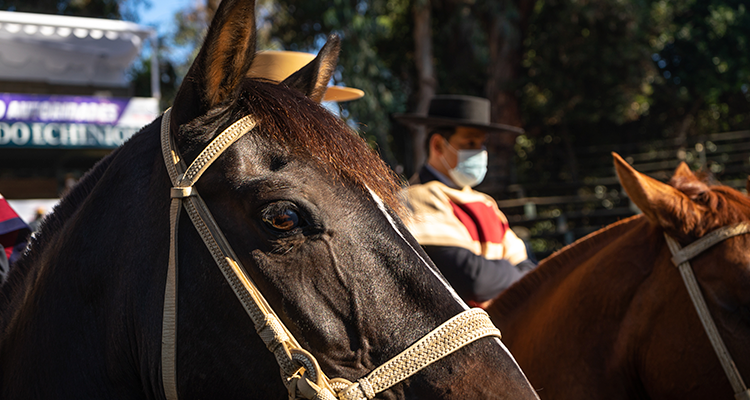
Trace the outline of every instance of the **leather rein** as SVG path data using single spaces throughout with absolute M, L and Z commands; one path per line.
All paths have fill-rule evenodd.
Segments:
M 726 375 L 729 380 L 735 394 L 735 400 L 750 400 L 750 391 L 745 384 L 717 329 L 698 284 L 689 261 L 709 248 L 722 241 L 738 235 L 750 233 L 750 222 L 741 222 L 719 228 L 705 235 L 682 249 L 679 243 L 665 232 L 664 234 L 668 246 L 673 256 L 671 260 L 679 270 L 706 333 Z
M 257 333 L 275 357 L 280 367 L 283 381 L 288 390 L 290 399 L 349 400 L 361 400 L 370 399 L 421 370 L 428 365 L 483 337 L 502 335 L 482 309 L 469 309 L 453 317 L 429 333 L 399 354 L 354 383 L 342 378 L 329 379 L 322 371 L 313 355 L 304 350 L 274 312 L 246 272 L 194 185 L 206 169 L 232 144 L 256 126 L 256 120 L 250 115 L 243 117 L 218 135 L 188 167 L 180 155 L 169 129 L 171 108 L 162 115 L 161 128 L 161 142 L 162 152 L 171 183 L 169 263 L 166 282 L 163 315 L 161 356 L 162 382 L 166 399 L 177 400 L 176 358 L 178 253 L 177 238 L 180 211 L 184 207 L 222 273 L 254 324 Z

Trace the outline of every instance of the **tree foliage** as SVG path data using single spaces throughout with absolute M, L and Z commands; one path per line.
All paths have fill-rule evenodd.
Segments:
M 409 15 L 409 0 L 382 0 L 366 1 L 330 0 L 317 2 L 290 0 L 277 0 L 268 12 L 266 23 L 270 28 L 270 36 L 287 50 L 314 52 L 321 47 L 328 35 L 334 33 L 342 37 L 342 48 L 338 69 L 334 77 L 335 83 L 363 89 L 367 95 L 362 99 L 340 105 L 342 117 L 356 116 L 357 127 L 367 139 L 379 147 L 384 158 L 393 165 L 396 161 L 393 148 L 399 146 L 389 134 L 392 128 L 391 113 L 405 111 L 409 80 L 413 75 L 411 57 L 412 44 Z
M 415 110 L 419 83 L 415 68 L 414 6 L 427 4 L 431 11 L 436 93 L 455 93 L 494 97 L 499 92 L 515 101 L 510 120 L 521 122 L 527 131 L 515 144 L 516 181 L 546 182 L 583 179 L 587 172 L 578 170 L 575 149 L 592 144 L 601 145 L 671 138 L 682 140 L 692 136 L 722 131 L 750 129 L 750 12 L 745 0 L 327 0 L 320 1 L 260 0 L 259 48 L 316 52 L 330 33 L 342 35 L 342 53 L 334 82 L 365 90 L 365 98 L 340 105 L 342 117 L 349 119 L 391 165 L 408 165 L 412 149 L 408 129 L 395 122 L 391 115 Z M 173 47 L 198 47 L 217 0 L 211 0 L 176 15 L 178 30 L 174 36 L 160 38 L 163 91 L 167 100 L 192 60 L 175 61 L 164 55 Z M 0 0 L 1 9 L 116 18 L 127 14 L 144 0 Z M 149 68 L 144 62 L 133 74 L 145 82 Z M 510 69 L 505 82 L 496 81 L 498 68 Z M 492 55 L 502 50 L 506 63 L 491 63 Z M 498 50 L 497 38 L 514 45 Z
M 666 135 L 682 137 L 693 134 L 744 129 L 750 128 L 750 115 L 748 86 L 750 82 L 750 9 L 746 1 L 683 1 L 674 2 L 660 1 L 653 5 L 654 18 L 669 21 L 667 28 L 654 37 L 652 59 L 659 71 L 652 102 L 657 107 L 651 114 L 657 121 L 646 121 L 656 125 L 662 120 L 666 121 L 664 129 Z
M 750 17 L 742 1 L 726 0 L 636 1 L 603 0 L 575 1 L 541 0 L 536 4 L 524 46 L 525 83 L 521 96 L 528 135 L 520 138 L 517 149 L 520 180 L 529 181 L 582 180 L 586 172 L 577 169 L 574 149 L 593 144 L 614 144 L 670 138 L 682 139 L 701 134 L 750 128 L 747 88 L 750 75 L 750 64 L 746 50 Z
M 609 144 L 670 138 L 683 138 L 706 133 L 750 128 L 750 110 L 748 106 L 750 15 L 743 0 L 473 0 L 439 0 L 431 2 L 437 93 L 459 93 L 487 96 L 488 71 L 498 67 L 489 62 L 492 21 L 506 38 L 518 35 L 520 45 L 510 57 L 517 57 L 519 72 L 512 83 L 499 89 L 518 99 L 518 117 L 528 132 L 516 144 L 517 180 L 535 181 L 581 180 L 587 172 L 577 169 L 575 149 L 592 144 Z M 269 14 L 272 36 L 285 48 L 309 51 L 316 49 L 327 32 L 337 32 L 343 36 L 344 48 L 339 79 L 366 90 L 367 98 L 345 105 L 349 114 L 365 125 L 364 133 L 374 138 L 389 159 L 388 145 L 396 157 L 408 157 L 409 147 L 401 139 L 406 131 L 389 120 L 392 113 L 413 110 L 416 89 L 411 16 L 414 5 L 428 0 L 333 0 L 317 2 L 279 0 Z
M 266 19 L 271 29 L 271 37 L 279 42 L 280 46 L 291 50 L 316 51 L 328 33 L 336 33 L 343 37 L 339 72 L 335 78 L 336 82 L 363 89 L 367 95 L 362 99 L 341 105 L 343 117 L 351 117 L 357 122 L 362 134 L 378 146 L 384 159 L 393 166 L 409 164 L 408 159 L 412 151 L 408 129 L 392 120 L 393 113 L 413 112 L 416 103 L 417 81 L 415 68 L 413 28 L 413 9 L 417 0 L 331 0 L 316 2 L 293 0 L 276 0 Z M 485 40 L 479 30 L 479 22 L 472 10 L 477 6 L 464 2 L 446 1 L 432 1 L 435 63 L 438 82 L 437 93 L 456 93 L 484 95 L 487 76 L 488 53 Z

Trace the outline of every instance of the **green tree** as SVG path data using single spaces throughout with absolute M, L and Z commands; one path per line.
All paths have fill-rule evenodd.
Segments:
M 410 158 L 416 147 L 407 128 L 392 121 L 392 114 L 422 110 L 432 93 L 460 93 L 492 98 L 494 121 L 521 125 L 528 131 L 516 142 L 514 167 L 517 182 L 582 181 L 591 172 L 578 166 L 576 149 L 593 144 L 613 144 L 669 138 L 681 138 L 713 132 L 750 128 L 749 102 L 750 62 L 747 51 L 750 17 L 742 0 L 472 0 L 328 0 L 317 2 L 293 0 L 260 1 L 259 49 L 283 49 L 316 52 L 330 33 L 342 35 L 342 52 L 334 83 L 362 88 L 366 98 L 340 105 L 342 116 L 350 120 L 392 166 L 403 165 L 408 173 L 413 172 Z M 211 3 L 179 15 L 179 31 L 170 44 L 197 47 L 211 13 Z M 190 61 L 175 66 L 178 78 Z M 428 35 L 431 48 L 425 47 L 424 35 Z
M 655 3 L 653 9 L 654 18 L 669 21 L 668 28 L 654 38 L 652 59 L 660 72 L 655 82 L 650 118 L 643 123 L 658 127 L 661 121 L 665 135 L 682 139 L 688 136 L 723 131 L 750 129 L 750 114 L 748 86 L 750 82 L 750 11 L 746 2 L 726 0 L 700 1 L 693 0 L 672 2 L 660 1 Z
M 496 122 L 521 123 L 528 131 L 517 144 L 517 174 L 520 181 L 579 181 L 589 173 L 578 168 L 575 149 L 592 144 L 618 143 L 686 136 L 748 127 L 748 43 L 750 18 L 742 0 L 632 0 L 541 0 L 489 1 L 422 0 L 406 1 L 366 0 L 310 2 L 280 0 L 269 14 L 272 36 L 287 48 L 314 52 L 327 32 L 338 32 L 345 38 L 340 77 L 348 84 L 365 88 L 368 100 L 343 105 L 358 120 L 368 124 L 363 131 L 379 144 L 387 160 L 390 156 L 385 146 L 390 146 L 397 157 L 407 157 L 411 144 L 400 139 L 409 134 L 387 118 L 390 114 L 418 109 L 419 78 L 413 31 L 415 7 L 429 5 L 436 93 L 463 93 L 491 97 L 498 108 L 493 111 Z
M 335 83 L 356 87 L 365 91 L 366 97 L 356 101 L 340 104 L 342 118 L 357 117 L 351 121 L 357 124 L 357 128 L 371 143 L 379 148 L 384 159 L 391 165 L 397 165 L 396 157 L 392 149 L 402 147 L 403 143 L 393 141 L 391 115 L 396 112 L 404 112 L 408 93 L 408 81 L 413 75 L 412 71 L 409 7 L 408 0 L 384 0 L 364 1 L 330 0 L 317 2 L 288 0 L 279 0 L 269 9 L 265 23 L 270 27 L 270 35 L 283 47 L 289 50 L 314 52 L 321 47 L 327 35 L 335 32 L 343 38 L 338 70 L 334 77 Z
M 178 71 L 178 67 L 168 56 L 169 52 L 168 47 L 169 40 L 164 37 L 160 37 L 157 41 L 158 45 L 157 52 L 157 59 L 159 71 L 159 87 L 161 95 L 159 107 L 162 111 L 171 106 L 179 86 L 180 79 L 186 73 Z M 139 97 L 152 97 L 152 91 L 151 70 L 152 66 L 150 56 L 138 58 L 129 72 L 130 79 L 133 89 L 133 95 Z
M 528 134 L 519 141 L 526 146 L 519 149 L 521 174 L 529 169 L 536 178 L 576 180 L 582 178 L 576 162 L 574 147 L 617 140 L 614 136 L 601 133 L 604 128 L 619 126 L 638 119 L 648 107 L 633 108 L 633 104 L 646 104 L 650 81 L 654 79 L 655 72 L 650 58 L 649 43 L 651 29 L 648 4 L 643 1 L 624 2 L 616 0 L 578 1 L 546 0 L 537 2 L 530 18 L 528 33 L 524 42 L 522 65 L 525 70 L 521 98 L 523 117 Z M 534 146 L 535 140 L 547 138 L 540 141 L 539 146 Z
M 638 1 L 624 2 L 610 0 L 572 1 L 545 0 L 536 2 L 524 48 L 525 80 L 522 97 L 524 119 L 528 133 L 519 139 L 517 149 L 520 180 L 526 182 L 580 181 L 586 178 L 587 171 L 578 170 L 574 149 L 593 144 L 614 144 L 672 138 L 684 141 L 688 136 L 750 128 L 747 88 L 750 72 L 750 64 L 746 50 L 750 17 L 743 2 L 731 0 Z

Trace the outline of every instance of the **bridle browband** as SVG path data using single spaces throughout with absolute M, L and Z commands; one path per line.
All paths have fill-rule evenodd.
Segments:
M 194 185 L 206 169 L 232 144 L 255 127 L 256 121 L 250 114 L 238 120 L 216 137 L 187 168 L 169 131 L 171 108 L 162 115 L 161 128 L 161 144 L 163 157 L 173 186 L 171 190 L 169 263 L 166 281 L 163 316 L 161 362 L 163 387 L 167 400 L 177 400 L 176 363 L 177 281 L 177 238 L 180 210 L 184 207 L 222 273 L 254 324 L 256 331 L 276 359 L 280 367 L 283 381 L 288 390 L 290 399 L 349 400 L 361 400 L 370 399 L 421 370 L 428 365 L 483 337 L 502 335 L 482 309 L 471 309 L 460 313 L 439 326 L 398 355 L 354 383 L 342 378 L 328 379 L 322 371 L 313 355 L 301 347 L 270 306 L 247 274 Z
M 679 270 L 700 320 L 725 373 L 734 391 L 736 400 L 750 400 L 750 392 L 744 382 L 715 325 L 689 262 L 693 258 L 719 242 L 738 235 L 750 233 L 750 222 L 741 222 L 736 224 L 721 227 L 705 235 L 682 249 L 679 243 L 665 232 L 664 234 L 668 246 L 673 256 L 672 261 Z

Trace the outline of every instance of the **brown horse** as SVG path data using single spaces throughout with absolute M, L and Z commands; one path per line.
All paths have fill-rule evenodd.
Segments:
M 279 84 L 246 76 L 255 56 L 255 3 L 250 0 L 224 0 L 218 9 L 201 50 L 177 93 L 172 110 L 145 128 L 93 168 L 50 215 L 24 257 L 13 268 L 0 290 L 0 397 L 4 399 L 231 399 L 330 398 L 362 391 L 362 396 L 393 399 L 538 398 L 500 339 L 486 316 L 464 346 L 440 359 L 418 370 L 403 368 L 379 381 L 379 368 L 456 315 L 483 316 L 460 301 L 398 218 L 400 185 L 388 168 L 355 132 L 319 104 L 337 64 L 339 41 L 332 36 L 314 60 Z M 180 160 L 192 167 L 175 176 Z M 203 244 L 208 230 L 218 243 Z M 266 303 L 259 301 L 249 282 L 261 293 Z M 262 316 L 248 301 L 262 305 Z M 218 258 L 217 249 L 231 254 Z M 209 229 L 197 221 L 212 222 Z
M 487 311 L 502 331 L 505 341 L 542 399 L 731 399 L 732 389 L 704 330 L 665 240 L 665 232 L 684 246 L 719 228 L 750 219 L 750 200 L 740 192 L 724 186 L 710 186 L 696 177 L 683 162 L 667 185 L 639 173 L 614 154 L 616 169 L 622 185 L 643 214 L 615 223 L 580 240 L 544 260 L 535 270 L 498 297 Z M 720 334 L 741 375 L 750 379 L 750 235 L 742 234 L 716 244 L 691 260 L 693 270 Z

